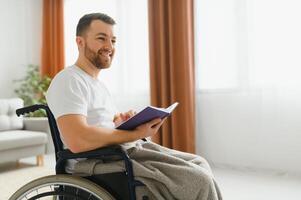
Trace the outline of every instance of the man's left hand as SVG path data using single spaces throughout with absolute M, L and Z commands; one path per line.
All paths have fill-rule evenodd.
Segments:
M 136 114 L 136 112 L 132 110 L 129 111 L 124 113 L 119 113 L 114 116 L 113 122 L 115 123 L 115 127 L 119 126 L 122 123 L 132 117 Z

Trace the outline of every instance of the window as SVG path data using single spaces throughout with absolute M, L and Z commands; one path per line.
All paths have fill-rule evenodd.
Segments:
M 195 0 L 196 51 L 197 87 L 200 89 L 244 88 L 273 87 L 294 87 L 301 84 L 301 79 L 298 77 L 301 71 L 301 60 L 298 58 L 301 51 L 301 26 L 300 22 L 301 14 L 299 11 L 301 6 L 301 2 L 296 0 L 281 0 L 277 1 L 271 0 L 230 0 L 226 1 L 220 0 L 207 0 L 201 1 Z

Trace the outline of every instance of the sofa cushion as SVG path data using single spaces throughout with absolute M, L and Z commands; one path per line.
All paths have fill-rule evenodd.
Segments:
M 10 131 L 4 131 L 0 132 L 0 151 L 5 150 L 17 148 L 22 148 L 22 147 L 38 145 L 47 143 L 47 134 L 42 132 L 31 131 L 21 130 L 14 130 Z
M 19 98 L 13 98 L 9 99 L 0 99 L 0 131 L 11 130 L 15 130 L 22 129 L 23 127 L 23 121 L 22 117 L 18 117 L 16 114 L 16 109 L 24 107 L 23 106 L 23 100 Z

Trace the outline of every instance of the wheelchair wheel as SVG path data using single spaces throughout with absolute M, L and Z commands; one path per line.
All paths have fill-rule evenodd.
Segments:
M 27 184 L 22 187 L 11 196 L 9 200 L 34 200 L 38 199 L 41 200 L 64 200 L 68 199 L 85 200 L 115 200 L 106 190 L 92 182 L 80 177 L 73 176 L 69 175 L 52 175 L 37 179 Z

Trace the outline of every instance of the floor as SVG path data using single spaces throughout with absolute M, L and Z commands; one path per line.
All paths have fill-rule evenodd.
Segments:
M 224 200 L 287 200 L 301 200 L 301 175 L 297 175 L 293 176 L 285 173 L 273 173 L 260 171 L 256 171 L 248 169 L 237 169 L 226 167 L 213 167 L 214 174 L 222 192 Z M 54 155 L 45 155 L 45 166 L 51 168 L 54 166 Z M 21 160 L 25 164 L 35 164 L 35 158 L 29 158 Z
M 255 171 L 240 169 L 235 169 L 215 167 L 213 169 L 217 180 L 219 184 L 223 194 L 225 200 L 301 200 L 301 175 L 295 176 L 289 175 L 285 173 L 272 173 L 260 171 Z

